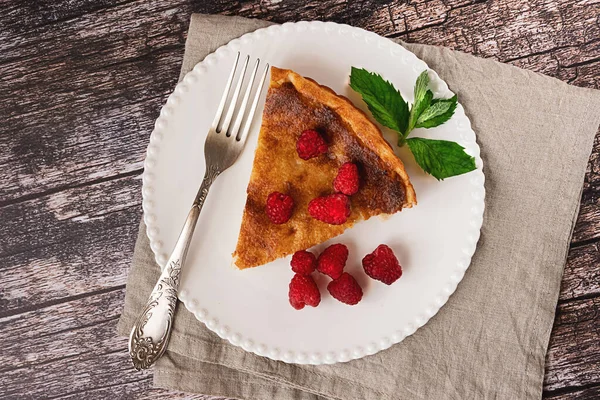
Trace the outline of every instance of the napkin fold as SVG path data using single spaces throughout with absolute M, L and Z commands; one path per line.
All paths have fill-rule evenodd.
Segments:
M 253 400 L 288 399 L 537 399 L 541 398 L 545 356 L 557 302 L 562 274 L 573 226 L 577 216 L 585 170 L 600 119 L 600 92 L 571 86 L 554 78 L 440 47 L 402 43 L 438 73 L 458 96 L 472 122 L 481 150 L 486 178 L 486 206 L 480 241 L 468 272 L 445 306 L 423 327 L 402 342 L 374 355 L 345 363 L 319 366 L 286 364 L 249 353 L 226 342 L 210 331 L 182 306 L 178 307 L 168 351 L 153 368 L 155 386 L 192 392 Z M 271 23 L 235 17 L 193 15 L 186 44 L 181 77 L 208 54 L 232 39 Z M 117 329 L 123 335 L 128 335 L 134 320 L 143 307 L 159 275 L 142 221 L 127 285 L 125 307 Z

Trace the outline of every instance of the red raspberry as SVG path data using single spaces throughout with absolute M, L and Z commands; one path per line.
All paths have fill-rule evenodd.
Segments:
M 347 196 L 340 194 L 333 194 L 331 195 L 316 198 L 310 201 L 308 205 L 308 211 L 311 216 L 316 219 L 333 225 L 339 225 L 345 223 L 351 212 L 350 207 L 350 202 Z
M 328 284 L 327 288 L 330 294 L 336 299 L 343 303 L 350 305 L 356 305 L 362 298 L 363 294 L 362 289 L 353 276 L 348 273 L 344 272 L 341 276 L 333 280 Z
M 296 147 L 298 155 L 301 159 L 306 160 L 316 157 L 327 152 L 328 148 L 327 144 L 322 137 L 317 131 L 313 130 L 307 130 L 302 133 L 297 141 Z
M 348 248 L 343 244 L 333 244 L 325 249 L 318 258 L 317 263 L 317 270 L 322 273 L 329 276 L 333 279 L 337 279 L 341 276 L 348 257 Z
M 303 250 L 295 253 L 292 257 L 291 262 L 291 266 L 293 271 L 299 274 L 305 275 L 309 275 L 315 270 L 317 262 L 314 254 L 305 250 Z
M 344 194 L 349 196 L 354 194 L 358 191 L 359 187 L 359 180 L 358 169 L 355 163 L 347 162 L 340 167 L 337 175 L 334 181 L 333 186 L 336 191 Z
M 289 301 L 293 308 L 298 310 L 302 309 L 307 305 L 314 307 L 319 305 L 321 298 L 319 290 L 313 279 L 309 276 L 299 274 L 295 274 L 289 285 Z
M 401 267 L 391 248 L 384 244 L 380 244 L 371 254 L 365 256 L 362 261 L 363 267 L 367 275 L 388 285 L 391 284 L 401 277 L 402 273 Z
M 266 206 L 266 213 L 270 220 L 275 224 L 282 224 L 288 221 L 291 217 L 294 205 L 294 201 L 289 195 L 278 192 L 274 192 L 268 195 Z

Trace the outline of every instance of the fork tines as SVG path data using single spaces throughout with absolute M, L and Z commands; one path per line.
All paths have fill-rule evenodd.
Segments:
M 244 81 L 250 57 L 248 54 L 245 59 L 239 75 L 225 116 L 223 118 L 223 113 L 239 63 L 240 53 L 238 52 L 228 79 L 213 122 L 211 127 L 217 133 L 225 133 L 226 137 L 234 136 L 237 141 L 245 141 L 251 125 L 252 120 L 258 104 L 264 82 L 266 78 L 269 68 L 267 63 L 265 67 L 255 91 L 254 98 L 246 116 L 244 127 L 240 130 L 252 90 L 257 71 L 260 63 L 260 59 L 256 59 L 253 69 L 249 76 L 249 80 L 246 86 L 245 92 L 238 109 L 233 125 L 231 125 L 233 117 Z

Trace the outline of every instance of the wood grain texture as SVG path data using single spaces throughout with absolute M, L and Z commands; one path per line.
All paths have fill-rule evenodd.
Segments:
M 559 299 L 560 303 L 578 299 L 595 297 L 600 296 L 600 269 L 596 266 L 600 265 L 600 250 L 598 241 L 590 244 L 571 249 L 565 266 Z
M 166 399 L 173 400 L 229 400 L 225 398 L 171 391 L 152 387 L 152 380 L 149 378 L 129 383 L 110 385 L 105 387 L 88 390 L 82 392 L 64 395 L 54 398 L 64 400 L 79 400 L 83 398 L 88 399 L 109 399 L 148 400 L 162 400 Z
M 54 398 L 209 399 L 205 396 L 151 389 L 151 373 L 133 371 L 126 356 L 126 339 L 116 337 L 115 326 L 123 303 L 124 285 L 141 214 L 140 176 L 149 134 L 160 108 L 177 81 L 190 13 L 195 12 L 218 13 L 266 19 L 277 22 L 307 19 L 329 20 L 359 26 L 389 37 L 398 37 L 408 41 L 442 45 L 541 72 L 579 86 L 600 88 L 600 2 L 571 0 L 430 0 L 390 1 L 372 0 L 280 1 L 276 0 L 248 1 L 132 0 L 0 1 L 0 182 L 0 337 L 4 350 L 0 355 L 0 398 Z M 544 397 L 554 399 L 597 399 L 600 395 L 600 269 L 600 139 L 597 135 L 586 176 L 581 207 L 565 272 L 547 360 Z
M 591 387 L 582 388 L 580 389 L 563 391 L 551 393 L 544 393 L 544 398 L 554 400 L 579 400 L 586 399 L 595 400 L 600 398 L 600 386 L 593 386 Z
M 121 309 L 125 290 L 121 288 L 62 303 L 51 305 L 16 315 L 0 318 L 0 337 L 19 339 L 5 342 L 3 351 L 0 355 L 0 375 L 4 375 L 7 371 L 19 370 L 37 365 L 46 365 L 53 360 L 91 354 L 96 350 L 100 352 L 108 352 L 115 347 L 126 348 L 126 339 L 115 337 L 114 331 Z M 43 324 L 31 325 L 35 321 L 44 321 Z M 28 352 L 24 353 L 22 348 L 27 348 Z
M 68 302 L 45 307 L 10 317 L 0 318 L 0 338 L 18 338 L 18 340 L 3 340 L 4 349 L 0 356 L 0 398 L 7 398 L 26 393 L 22 398 L 91 398 L 121 397 L 150 399 L 159 398 L 166 393 L 162 390 L 149 390 L 151 383 L 151 371 L 138 372 L 132 369 L 127 354 L 127 339 L 115 335 L 116 325 L 124 298 L 124 288 L 88 296 Z M 207 399 L 201 396 L 178 394 L 173 399 Z M 32 325 L 37 320 L 45 323 Z M 83 377 L 79 382 L 71 381 Z M 65 392 L 67 382 L 69 390 Z
M 600 316 L 599 309 L 600 298 L 578 300 L 559 305 L 547 356 L 546 371 L 543 388 L 547 391 L 557 390 L 565 387 L 564 383 L 569 381 L 569 386 L 581 387 L 596 384 L 600 381 L 600 337 Z
M 0 253 L 4 259 L 0 269 L 0 282 L 7 283 L 0 292 L 0 315 L 17 312 L 22 309 L 87 292 L 92 292 L 125 284 L 128 268 L 141 215 L 141 180 L 139 176 L 128 176 L 104 182 L 66 190 L 7 206 L 2 208 L 4 229 L 5 234 L 0 241 Z

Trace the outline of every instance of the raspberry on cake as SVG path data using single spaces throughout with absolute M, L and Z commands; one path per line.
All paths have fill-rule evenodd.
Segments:
M 351 213 L 350 204 L 348 197 L 342 194 L 333 194 L 331 195 L 321 197 L 311 200 L 308 206 L 308 211 L 311 216 L 316 219 L 323 222 L 334 225 L 339 225 L 346 222 Z
M 265 210 L 266 214 L 273 224 L 282 224 L 288 221 L 292 214 L 294 206 L 294 202 L 291 196 L 282 193 L 276 192 L 272 192 L 267 198 Z
M 334 181 L 333 186 L 336 191 L 344 194 L 350 196 L 358 192 L 359 188 L 359 178 L 358 169 L 356 164 L 349 162 L 345 162 L 340 168 L 336 177 Z
M 233 255 L 235 264 L 240 269 L 255 267 L 308 248 L 339 235 L 357 222 L 382 214 L 393 214 L 416 204 L 416 196 L 402 162 L 395 154 L 375 124 L 346 98 L 319 84 L 292 71 L 272 67 L 270 87 L 266 100 L 247 195 L 237 246 Z M 285 223 L 273 223 L 265 211 L 265 199 L 273 192 L 288 193 L 294 200 L 293 212 Z M 348 162 L 356 164 L 360 170 L 360 186 L 347 203 L 344 192 L 353 193 L 355 188 L 354 178 L 343 171 L 354 169 L 342 166 Z M 337 201 L 319 200 L 335 190 L 334 186 L 338 186 Z M 341 172 L 339 185 L 333 183 Z M 310 208 L 309 202 L 319 198 Z M 316 155 L 308 160 L 301 158 Z
M 296 144 L 298 156 L 304 160 L 308 160 L 310 159 L 326 153 L 328 149 L 328 145 L 317 131 L 313 130 L 305 130 L 300 136 Z

